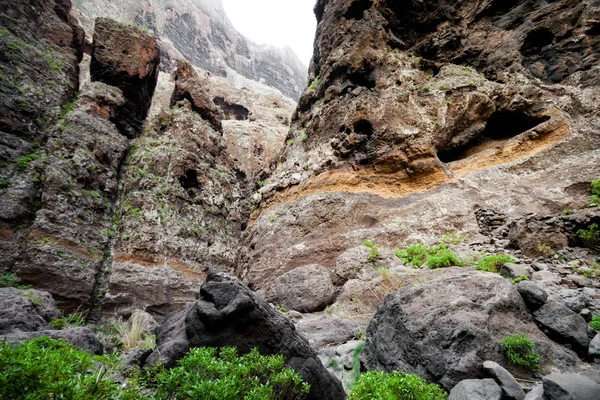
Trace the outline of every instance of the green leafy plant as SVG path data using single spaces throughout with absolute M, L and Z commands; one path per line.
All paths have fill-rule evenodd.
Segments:
M 112 399 L 143 399 L 135 390 L 123 388 L 106 375 L 106 359 L 77 349 L 65 342 L 44 337 L 38 337 L 15 346 L 5 343 L 0 345 L 0 399 Z
M 496 255 L 492 255 L 486 256 L 482 258 L 477 262 L 476 269 L 478 270 L 495 273 L 499 273 L 502 266 L 506 263 L 513 263 L 516 261 L 509 256 L 504 254 L 498 254 Z
M 563 209 L 562 215 L 566 216 L 571 215 L 575 214 L 574 213 L 572 210 L 566 209 L 564 211 Z
M 1 181 L 0 182 L 0 189 L 5 189 L 9 187 L 11 183 L 11 180 L 9 179 L 5 179 Z
M 19 168 L 23 170 L 33 161 L 38 159 L 39 155 L 37 153 L 33 153 L 28 155 L 17 158 L 16 163 L 18 167 Z
M 54 329 L 61 330 L 61 329 L 77 327 L 85 325 L 85 321 L 82 315 L 78 314 L 72 314 L 74 315 L 69 315 L 65 317 L 57 318 L 53 320 L 48 324 Z
M 365 241 L 360 245 L 370 248 L 370 249 L 369 253 L 367 257 L 367 261 L 372 262 L 373 262 L 379 258 L 381 254 L 380 253 L 377 246 L 371 241 Z
M 317 76 L 310 84 L 307 89 L 310 94 L 313 94 L 320 85 L 322 81 L 321 77 L 319 76 Z
M 600 332 L 600 314 L 595 316 L 594 316 L 589 324 L 590 328 L 596 332 Z
M 535 371 L 539 369 L 540 359 L 539 355 L 535 351 L 535 345 L 531 340 L 522 334 L 515 334 L 504 338 L 501 343 L 501 347 L 508 361 L 512 364 L 523 367 L 531 371 Z
M 19 282 L 20 282 L 20 278 L 16 275 L 12 273 L 5 272 L 5 273 L 0 274 L 0 288 L 12 287 L 16 287 Z
M 420 267 L 426 262 L 428 267 L 432 269 L 445 268 L 453 266 L 463 266 L 464 263 L 457 254 L 448 249 L 447 245 L 444 242 L 431 247 L 427 247 L 421 243 L 417 243 L 402 251 L 398 250 L 394 251 L 395 255 L 402 260 L 404 264 L 411 265 L 415 267 Z
M 362 375 L 350 393 L 348 399 L 351 400 L 373 400 L 377 399 L 396 400 L 442 400 L 447 399 L 447 395 L 443 389 L 439 386 L 434 384 L 429 384 L 422 378 L 416 375 L 398 371 L 389 373 L 370 371 Z
M 592 247 L 600 245 L 600 229 L 599 224 L 593 223 L 586 229 L 580 229 L 576 234 L 577 238 L 581 240 L 586 247 Z
M 256 348 L 246 355 L 239 356 L 236 348 L 224 347 L 218 351 L 213 348 L 196 348 L 191 350 L 186 357 L 180 360 L 177 367 L 160 372 L 157 377 L 157 399 L 196 399 L 217 400 L 262 399 L 266 400 L 285 399 L 302 399 L 309 393 L 310 385 L 304 382 L 299 374 L 285 366 L 285 360 L 283 356 L 262 356 Z
M 510 279 L 510 281 L 513 285 L 517 285 L 519 283 L 523 281 L 529 281 L 530 279 L 528 276 L 524 275 L 523 276 L 519 276 L 512 279 Z
M 596 206 L 600 205 L 600 179 L 596 180 L 591 182 L 591 193 L 592 191 L 591 200 L 592 204 L 596 205 Z

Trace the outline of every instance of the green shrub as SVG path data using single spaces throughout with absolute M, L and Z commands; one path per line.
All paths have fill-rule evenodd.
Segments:
M 519 283 L 523 281 L 529 281 L 530 279 L 528 276 L 524 275 L 523 276 L 519 276 L 512 279 L 510 279 L 510 281 L 513 285 L 517 285 Z
M 17 346 L 5 343 L 0 345 L 0 398 L 7 399 L 143 399 L 133 389 L 124 390 L 105 374 L 104 357 L 98 357 L 77 349 L 65 342 L 44 337 L 40 337 L 24 342 Z
M 499 254 L 497 255 L 492 255 L 486 256 L 480 259 L 477 263 L 476 269 L 479 270 L 488 272 L 499 273 L 502 266 L 506 263 L 513 263 L 516 261 L 509 256 L 504 254 Z
M 11 180 L 9 179 L 5 179 L 1 181 L 0 182 L 0 189 L 5 189 L 9 187 L 11 183 Z
M 575 213 L 572 210 L 566 209 L 564 211 L 563 209 L 562 215 L 567 216 L 572 215 Z
M 372 242 L 370 241 L 365 241 L 360 245 L 370 248 L 370 249 L 369 253 L 367 257 L 367 261 L 372 262 L 376 260 L 380 257 L 380 253 L 377 246 Z
M 85 321 L 83 317 L 77 314 L 75 314 L 64 317 L 57 318 L 51 321 L 49 324 L 52 328 L 60 330 L 65 328 L 69 328 L 81 326 L 85 326 Z
M 447 395 L 440 386 L 433 384 L 429 384 L 422 378 L 416 375 L 397 371 L 389 373 L 371 371 L 362 375 L 359 380 L 350 393 L 348 399 L 351 400 L 377 400 L 381 399 L 390 400 L 442 400 L 447 399 Z
M 590 327 L 596 332 L 600 332 L 600 315 L 595 315 L 597 316 L 594 316 L 589 324 Z
M 508 361 L 512 364 L 523 367 L 531 371 L 539 370 L 540 357 L 535 351 L 535 346 L 531 340 L 522 334 L 516 334 L 504 338 L 501 343 L 501 347 Z
M 19 168 L 23 170 L 33 161 L 38 159 L 39 155 L 37 153 L 33 153 L 28 155 L 20 157 L 16 160 L 16 163 Z
M 246 355 L 239 357 L 236 348 L 226 347 L 217 352 L 215 348 L 197 348 L 190 351 L 187 356 L 180 360 L 178 367 L 160 372 L 157 377 L 158 386 L 156 399 L 189 399 L 222 400 L 254 399 L 258 400 L 293 399 L 302 399 L 308 394 L 310 387 L 296 372 L 285 367 L 284 356 L 261 356 L 256 348 Z
M 577 238 L 581 240 L 586 247 L 592 247 L 600 245 L 600 228 L 598 224 L 594 223 L 595 224 L 591 224 L 587 230 L 581 229 L 576 233 Z
M 4 272 L 6 273 L 0 274 L 0 288 L 12 287 L 16 287 L 19 282 L 20 282 L 20 278 L 14 274 L 12 273 Z
M 395 250 L 394 252 L 398 258 L 402 260 L 404 264 L 411 265 L 415 267 L 421 267 L 426 261 L 428 267 L 432 269 L 445 268 L 453 266 L 463 266 L 464 262 L 455 253 L 448 249 L 446 243 L 441 243 L 432 247 L 428 247 L 420 243 L 409 246 L 405 251 Z
M 592 192 L 591 198 L 591 202 L 596 205 L 600 205 L 600 179 L 591 182 L 591 194 Z

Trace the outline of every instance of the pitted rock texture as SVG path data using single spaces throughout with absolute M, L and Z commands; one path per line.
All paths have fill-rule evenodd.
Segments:
M 307 399 L 344 399 L 345 394 L 340 382 L 327 371 L 303 337 L 296 332 L 292 323 L 279 312 L 257 296 L 238 280 L 211 268 L 201 290 L 201 297 L 196 303 L 190 304 L 180 311 L 169 315 L 164 324 L 157 330 L 157 348 L 147 361 L 150 365 L 162 362 L 169 368 L 191 348 L 205 346 L 211 347 L 234 346 L 243 354 L 255 347 L 263 354 L 280 354 L 284 356 L 289 367 L 293 368 L 312 386 Z
M 158 77 L 158 68 L 160 60 L 160 53 L 156 39 L 140 29 L 105 18 L 98 18 L 95 23 L 91 64 L 90 71 L 92 81 L 99 81 L 120 88 L 127 101 L 123 106 L 119 107 L 115 121 L 121 133 L 130 138 L 136 137 L 140 135 L 143 123 L 146 118 Z
M 119 169 L 129 147 L 128 141 L 109 120 L 125 101 L 119 89 L 96 82 L 84 88 L 78 98 L 65 112 L 62 117 L 47 133 L 47 142 L 38 151 L 40 157 L 28 164 L 25 169 L 38 186 L 38 202 L 32 212 L 33 222 L 20 229 L 13 237 L 10 247 L 11 267 L 25 283 L 52 293 L 60 306 L 72 311 L 81 306 L 87 307 L 92 305 L 97 276 L 110 241 L 109 233 L 113 224 L 112 208 L 117 199 Z
M 24 231 L 31 223 L 39 206 L 40 175 L 28 167 L 29 163 L 40 156 L 38 149 L 44 141 L 44 133 L 61 113 L 61 109 L 73 99 L 78 88 L 79 64 L 82 53 L 83 32 L 69 15 L 71 4 L 67 1 L 54 1 L 11 2 L 2 0 L 0 6 L 0 111 L 0 272 L 13 269 L 16 237 L 26 235 Z
M 121 22 L 130 21 L 151 31 L 161 38 L 162 68 L 168 72 L 177 64 L 177 60 L 184 58 L 194 65 L 219 76 L 229 76 L 236 73 L 279 90 L 287 97 L 297 100 L 306 85 L 307 77 L 307 68 L 290 49 L 255 44 L 236 31 L 227 17 L 220 0 L 194 0 L 190 1 L 178 0 L 168 2 L 136 1 L 83 0 L 77 2 L 76 11 L 85 29 L 91 31 L 94 17 L 109 17 Z
M 472 243 L 489 242 L 500 248 L 522 246 L 521 252 L 536 258 L 540 242 L 555 252 L 572 243 L 572 233 L 559 232 L 554 240 L 549 236 L 563 221 L 529 241 L 507 239 L 508 227 L 498 228 L 499 237 L 482 238 L 477 235 L 480 226 L 476 209 L 492 210 L 496 216 L 513 221 L 526 214 L 555 215 L 575 204 L 581 209 L 589 205 L 589 182 L 597 178 L 594 166 L 600 161 L 599 88 L 588 75 L 599 67 L 575 62 L 573 72 L 558 85 L 539 80 L 526 67 L 512 68 L 481 53 L 468 59 L 450 57 L 451 52 L 461 55 L 467 39 L 441 51 L 422 54 L 420 48 L 437 48 L 438 42 L 428 40 L 451 26 L 464 37 L 475 31 L 497 35 L 501 30 L 486 13 L 492 9 L 497 17 L 498 4 L 489 1 L 448 3 L 340 0 L 316 3 L 318 25 L 310 84 L 301 97 L 282 154 L 272 165 L 270 177 L 253 199 L 255 207 L 236 271 L 252 288 L 261 289 L 268 280 L 310 262 L 332 270 L 341 254 L 368 239 L 389 251 L 422 241 L 428 244 L 436 243 L 447 231 L 468 234 Z M 536 25 L 553 24 L 555 8 L 579 10 L 584 2 L 540 3 L 524 14 L 517 13 L 530 3 L 518 0 L 500 11 L 513 22 L 503 37 L 511 46 Z M 575 17 L 574 26 L 588 26 L 595 5 Z M 579 49 L 595 57 L 595 50 L 582 35 Z M 486 40 L 468 38 L 489 53 Z M 556 51 L 568 42 L 556 37 Z M 408 27 L 428 27 L 417 32 Z M 568 62 L 564 52 L 559 63 Z M 514 235 L 525 237 L 526 229 Z M 423 25 L 424 21 L 435 21 L 434 25 Z M 521 61 L 515 52 L 515 66 Z
M 145 307 L 155 315 L 161 316 L 197 298 L 198 288 L 204 279 L 208 266 L 217 266 L 225 271 L 233 271 L 237 252 L 237 244 L 246 220 L 245 183 L 227 153 L 220 127 L 219 115 L 204 90 L 204 84 L 190 68 L 189 64 L 183 64 L 175 75 L 181 77 L 176 81 L 174 93 L 183 93 L 187 90 L 194 94 L 189 98 L 185 96 L 166 112 L 153 119 L 130 153 L 121 183 L 122 198 L 116 213 L 120 222 L 118 236 L 114 249 L 111 268 L 107 277 L 106 296 L 103 302 L 103 313 L 129 315 L 133 309 Z M 171 100 L 176 101 L 179 97 L 174 95 Z
M 535 325 L 517 289 L 506 280 L 497 275 L 475 271 L 448 275 L 420 285 L 409 286 L 388 296 L 369 325 L 366 342 L 360 357 L 368 369 L 389 371 L 400 370 L 415 373 L 448 389 L 453 388 L 460 380 L 483 376 L 482 364 L 485 360 L 494 361 L 510 371 L 516 371 L 514 366 L 508 364 L 500 350 L 500 343 L 504 337 L 519 332 L 529 337 L 536 344 L 536 350 L 541 356 L 542 368 L 546 370 L 552 367 L 567 368 L 576 366 L 578 362 L 576 355 L 549 340 Z M 522 374 L 526 371 L 517 371 Z

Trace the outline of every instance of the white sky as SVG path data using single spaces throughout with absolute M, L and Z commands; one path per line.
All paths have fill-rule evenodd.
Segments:
M 259 44 L 270 44 L 280 46 L 288 46 L 293 49 L 303 63 L 308 66 L 312 57 L 313 43 L 316 27 L 316 19 L 312 10 L 317 0 L 222 0 L 227 15 L 236 29 L 246 37 Z

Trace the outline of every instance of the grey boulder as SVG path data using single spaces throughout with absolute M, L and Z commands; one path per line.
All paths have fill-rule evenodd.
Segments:
M 493 379 L 483 379 L 481 380 L 473 379 L 465 380 L 460 382 L 450 391 L 449 400 L 502 400 L 502 391 L 500 387 Z
M 330 274 L 324 267 L 315 264 L 296 268 L 278 277 L 268 285 L 264 292 L 264 296 L 268 301 L 283 307 L 305 313 L 323 310 L 325 307 L 333 302 L 335 294 L 334 288 Z
M 71 329 L 59 330 L 45 330 L 30 332 L 25 332 L 15 331 L 10 333 L 5 336 L 0 336 L 0 342 L 6 340 L 7 343 L 17 345 L 27 340 L 42 336 L 47 336 L 53 339 L 59 340 L 61 339 L 77 348 L 93 354 L 102 355 L 104 351 L 104 347 L 93 331 L 86 327 L 76 327 Z
M 526 395 L 525 400 L 544 400 L 544 395 L 543 386 L 544 385 L 540 384 L 536 386 Z
M 590 340 L 587 333 L 588 328 L 584 318 L 574 312 L 559 300 L 551 298 L 540 308 L 533 314 L 535 320 L 548 335 L 552 339 L 560 343 L 569 344 L 578 354 L 587 355 L 588 348 Z
M 46 292 L 31 289 L 25 290 L 19 290 L 15 288 L 0 288 L 0 334 L 16 331 L 26 332 L 46 329 L 50 328 L 48 324 L 51 320 L 60 316 L 60 313 L 56 307 L 52 296 Z
M 595 335 L 595 336 L 591 341 L 588 350 L 588 356 L 591 358 L 600 358 L 600 333 L 599 333 Z
M 486 376 L 495 380 L 502 390 L 503 394 L 503 399 L 508 400 L 523 400 L 525 397 L 525 393 L 514 377 L 504 368 L 497 363 L 492 361 L 486 361 L 483 365 L 483 371 Z
M 515 278 L 523 276 L 531 277 L 531 272 L 530 268 L 522 265 L 510 263 L 505 263 L 501 268 L 500 274 L 508 278 Z
M 536 310 L 546 303 L 548 297 L 548 293 L 542 288 L 538 285 L 530 281 L 522 281 L 517 285 L 517 289 L 519 293 L 523 298 L 528 307 L 532 310 Z
M 563 374 L 555 373 L 546 376 L 542 379 L 544 396 L 545 400 L 596 400 L 600 399 L 600 385 L 589 379 L 579 374 L 569 373 Z

